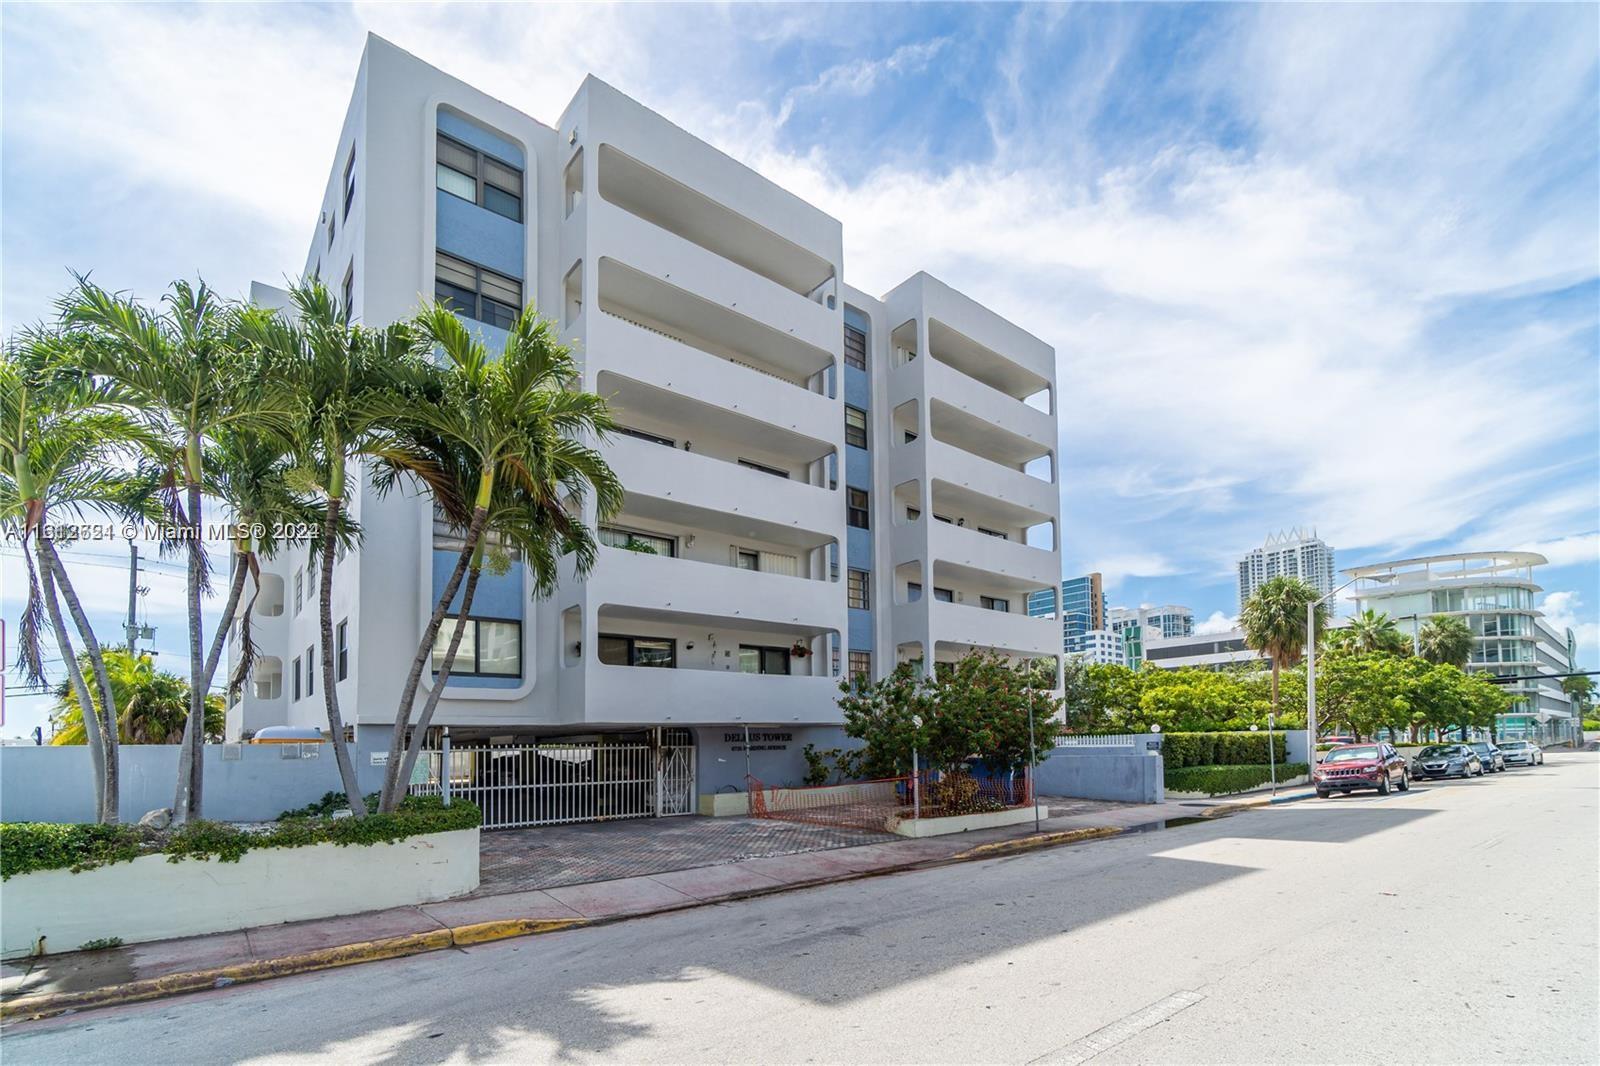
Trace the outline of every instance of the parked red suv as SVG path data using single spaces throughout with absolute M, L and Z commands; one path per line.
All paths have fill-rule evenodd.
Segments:
M 1327 798 L 1333 791 L 1348 792 L 1360 789 L 1375 789 L 1380 795 L 1388 795 L 1392 786 L 1407 792 L 1410 786 L 1409 769 L 1405 759 L 1388 743 L 1380 743 L 1341 746 L 1328 751 L 1313 771 L 1313 781 L 1318 797 Z

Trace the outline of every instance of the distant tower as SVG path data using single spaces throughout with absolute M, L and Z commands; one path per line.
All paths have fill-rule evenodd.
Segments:
M 1336 589 L 1335 550 L 1318 537 L 1314 528 L 1309 531 L 1295 528 L 1268 537 L 1263 547 L 1251 550 L 1238 564 L 1238 584 L 1240 609 L 1264 582 L 1278 576 L 1296 577 L 1319 590 L 1325 596 Z

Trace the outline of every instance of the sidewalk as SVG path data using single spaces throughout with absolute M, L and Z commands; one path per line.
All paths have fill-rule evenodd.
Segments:
M 716 865 L 491 895 L 87 952 L 77 952 L 7 962 L 0 969 L 1 1016 L 9 1020 L 153 998 L 342 965 L 638 917 L 852 879 L 985 858 L 998 854 L 1083 841 L 1168 821 L 1210 817 L 1270 801 L 1271 796 L 1105 807 L 1043 819 L 1040 835 L 1029 826 L 746 859 Z M 1041 805 L 1071 812 L 1078 802 L 1041 797 Z

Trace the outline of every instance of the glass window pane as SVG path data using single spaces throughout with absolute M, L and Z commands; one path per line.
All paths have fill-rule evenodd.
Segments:
M 435 286 L 435 297 L 437 301 L 447 304 L 452 310 L 469 317 L 476 317 L 476 295 L 471 289 L 465 289 L 442 280 L 438 280 Z
M 456 657 L 451 668 L 453 674 L 470 674 L 474 672 L 476 651 L 475 626 L 469 623 L 463 633 Z M 456 618 L 447 618 L 442 622 L 437 634 L 433 654 L 433 669 L 436 673 L 441 669 L 456 625 Z
M 469 263 L 441 252 L 436 254 L 436 279 L 475 293 L 477 286 L 476 269 Z
M 752 674 L 760 673 L 761 661 L 761 649 L 750 647 L 741 647 L 739 651 L 739 667 L 741 672 Z
M 675 643 L 671 640 L 636 638 L 633 643 L 634 665 L 642 667 L 659 667 L 670 668 L 675 666 Z
M 522 302 L 522 286 L 518 280 L 487 270 L 482 270 L 482 295 L 519 308 Z
M 484 160 L 484 173 L 485 181 L 509 194 L 514 198 L 519 199 L 522 191 L 522 172 L 514 168 L 486 156 Z
M 484 297 L 481 302 L 480 320 L 501 329 L 510 330 L 515 324 L 518 312 L 516 308 Z
M 789 664 L 789 650 L 780 648 L 766 648 L 761 650 L 762 658 L 762 673 L 786 675 L 790 673 Z
M 470 202 L 475 202 L 476 194 L 476 181 L 471 176 L 440 162 L 436 168 L 436 184 L 439 189 Z
M 470 175 L 475 175 L 477 170 L 477 155 L 475 151 L 441 135 L 437 142 L 437 158 L 438 162 Z
M 521 222 L 521 199 L 494 186 L 486 184 L 484 188 L 484 206 L 498 214 L 517 222 Z
M 478 626 L 478 669 L 481 674 L 504 676 L 521 676 L 521 625 L 515 622 L 479 621 Z
M 600 636 L 599 641 L 599 659 L 603 664 L 619 666 L 629 666 L 629 642 L 627 638 L 611 636 Z

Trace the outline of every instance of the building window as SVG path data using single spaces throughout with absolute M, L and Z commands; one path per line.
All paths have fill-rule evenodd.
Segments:
M 522 674 L 521 662 L 522 624 L 519 620 L 504 619 L 472 618 L 467 621 L 451 672 L 452 676 L 478 676 L 520 678 Z M 432 667 L 436 673 L 441 669 L 457 622 L 456 618 L 447 618 L 441 624 L 436 636 Z
M 844 328 L 844 356 L 846 365 L 861 370 L 866 371 L 867 336 L 864 332 L 846 324 Z
M 352 319 L 353 311 L 354 265 L 352 260 L 342 281 L 341 292 L 343 320 L 347 323 Z
M 339 621 L 336 631 L 336 668 L 338 680 L 345 680 L 348 676 L 348 619 Z
M 736 567 L 742 570 L 753 571 L 760 571 L 760 552 L 734 548 Z
M 858 681 L 871 682 L 871 653 L 867 651 L 861 651 L 851 650 L 849 654 L 849 677 L 852 682 Z
M 344 195 L 343 202 L 343 217 L 347 220 L 350 211 L 355 193 L 356 183 L 355 171 L 356 155 L 356 147 L 352 145 L 343 176 Z
M 985 609 L 996 611 L 1004 613 L 1009 613 L 1009 599 L 999 598 L 987 596 L 981 596 L 981 606 Z
M 791 478 L 788 472 L 740 457 L 737 461 L 739 465 L 768 475 L 786 479 Z
M 327 244 L 330 249 L 333 245 L 336 234 L 336 215 L 330 212 L 327 224 Z
M 673 439 L 655 434 L 626 427 L 618 426 L 615 431 L 620 434 L 667 447 L 675 447 L 677 443 Z
M 864 449 L 868 448 L 867 424 L 866 413 L 859 409 L 846 405 L 845 410 L 845 441 L 847 445 Z
M 676 641 L 671 639 L 609 634 L 601 634 L 599 638 L 599 660 L 606 665 L 658 668 L 676 668 Z
M 847 523 L 850 527 L 865 529 L 870 528 L 869 509 L 869 497 L 866 490 L 851 488 L 847 490 Z
M 913 603 L 921 600 L 923 592 L 923 586 L 918 582 L 908 582 L 907 587 L 907 602 Z
M 297 569 L 294 578 L 294 614 L 297 616 L 301 611 L 303 605 L 304 579 L 302 570 Z
M 512 327 L 522 307 L 522 285 L 519 281 L 442 252 L 436 252 L 436 270 L 435 293 L 436 299 L 449 305 L 459 314 L 507 330 Z
M 306 693 L 308 697 L 315 694 L 315 676 L 317 672 L 317 663 L 315 653 L 315 646 L 308 646 L 305 653 L 306 676 Z
M 907 430 L 903 432 L 903 443 L 908 444 L 915 442 L 918 438 L 918 434 L 912 431 Z
M 492 211 L 516 222 L 522 222 L 523 171 L 440 133 L 437 144 L 436 183 L 439 189 Z
M 863 570 L 849 569 L 847 577 L 847 591 L 848 607 L 856 609 L 869 609 L 868 572 Z
M 990 529 L 983 527 L 976 527 L 981 534 L 1003 540 L 1010 540 L 1007 533 Z
M 292 684 L 293 690 L 293 698 L 296 702 L 302 699 L 302 685 L 301 660 L 299 657 L 295 657 L 292 662 L 293 680 Z
M 954 602 L 954 595 L 952 590 L 945 588 L 935 587 L 933 591 L 935 601 L 951 603 Z
M 672 537 L 609 526 L 601 526 L 598 530 L 598 538 L 601 545 L 642 553 L 676 558 L 677 539 Z
M 906 509 L 906 518 L 907 522 L 912 522 L 920 519 L 922 513 L 920 509 L 908 506 Z
M 740 672 L 756 674 L 790 674 L 790 648 L 740 645 L 739 653 Z

